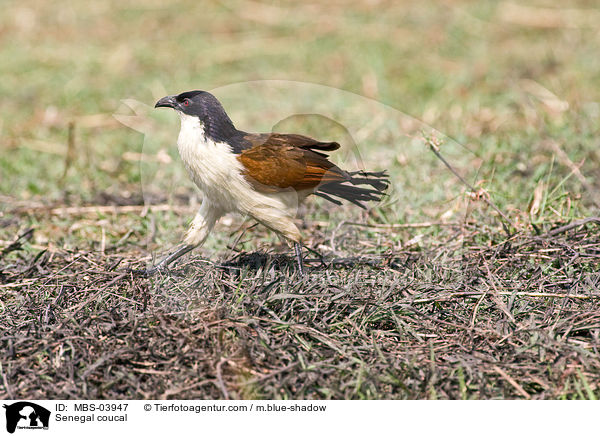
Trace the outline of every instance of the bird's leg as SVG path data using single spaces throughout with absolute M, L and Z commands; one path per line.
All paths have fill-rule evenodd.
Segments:
M 297 263 L 299 271 L 300 277 L 304 277 L 305 274 L 302 255 L 302 246 L 299 242 L 294 242 L 294 249 Z
M 178 249 L 167 256 L 157 264 L 152 267 L 147 269 L 145 272 L 146 275 L 152 275 L 159 271 L 166 269 L 170 264 L 196 247 L 195 245 L 190 245 L 183 243 Z
M 223 212 L 220 208 L 214 207 L 207 198 L 205 198 L 198 212 L 194 218 L 182 244 L 177 249 L 162 260 L 156 265 L 143 271 L 142 274 L 147 275 L 151 275 L 159 271 L 164 270 L 173 262 L 193 249 L 203 244 L 218 219 L 222 216 Z

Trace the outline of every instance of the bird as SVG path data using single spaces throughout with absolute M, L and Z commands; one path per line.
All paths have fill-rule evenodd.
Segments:
M 305 272 L 302 255 L 302 237 L 295 223 L 298 204 L 312 193 L 340 206 L 342 199 L 366 209 L 364 202 L 381 200 L 390 183 L 387 172 L 344 171 L 328 160 L 328 153 L 340 149 L 340 144 L 332 141 L 319 141 L 300 134 L 264 133 L 250 133 L 237 129 L 218 99 L 207 91 L 196 90 L 163 97 L 156 102 L 155 108 L 171 108 L 178 113 L 181 123 L 177 144 L 179 155 L 190 178 L 203 193 L 202 202 L 181 244 L 157 264 L 145 270 L 148 275 L 167 269 L 172 262 L 204 243 L 216 223 L 225 213 L 237 212 L 250 217 L 273 231 L 293 248 L 300 276 L 304 276 Z

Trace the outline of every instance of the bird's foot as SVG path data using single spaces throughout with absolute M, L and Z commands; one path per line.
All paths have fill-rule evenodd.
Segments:
M 305 279 L 307 276 L 304 268 L 303 266 L 299 268 L 298 269 L 299 276 L 301 280 Z
M 149 268 L 145 269 L 133 269 L 127 270 L 137 276 L 149 277 L 159 272 L 162 273 L 168 273 L 169 271 L 168 266 L 177 259 L 188 252 L 192 250 L 195 246 L 186 244 L 182 244 L 176 251 L 172 253 L 162 260 L 157 264 Z
M 138 277 L 150 277 L 154 275 L 159 272 L 162 273 L 169 273 L 169 268 L 168 270 L 167 266 L 158 264 L 149 268 L 144 269 L 140 269 L 126 268 L 124 271 Z

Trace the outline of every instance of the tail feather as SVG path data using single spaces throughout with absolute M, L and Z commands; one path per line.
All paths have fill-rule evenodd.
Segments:
M 389 177 L 386 171 L 376 172 L 357 171 L 348 173 L 351 177 L 351 183 L 355 185 L 359 184 L 368 184 L 372 186 L 379 191 L 385 191 L 389 185 Z M 354 177 L 355 175 L 359 175 L 363 177 Z
M 314 194 L 323 198 L 337 205 L 342 205 L 342 202 L 333 198 L 330 196 L 322 192 L 316 191 Z
M 338 200 L 331 197 L 334 196 L 351 202 L 366 210 L 366 206 L 362 202 L 371 201 L 380 201 L 385 194 L 385 190 L 389 187 L 389 177 L 386 171 L 374 172 L 357 171 L 348 173 L 349 177 L 347 181 L 328 183 L 320 186 L 315 193 L 316 194 L 336 204 L 341 204 Z M 356 185 L 367 185 L 371 188 L 360 187 Z

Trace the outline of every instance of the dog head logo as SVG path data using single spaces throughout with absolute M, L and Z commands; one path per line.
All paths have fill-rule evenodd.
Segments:
M 22 401 L 9 405 L 2 406 L 6 409 L 6 428 L 9 433 L 14 433 L 17 427 L 27 429 L 47 429 L 49 425 L 50 411 L 34 403 Z

